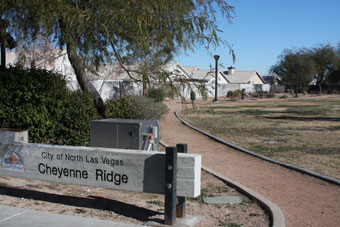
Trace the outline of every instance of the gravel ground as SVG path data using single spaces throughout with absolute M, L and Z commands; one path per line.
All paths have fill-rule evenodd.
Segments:
M 205 166 L 219 173 L 237 181 L 262 195 L 270 200 L 280 207 L 285 216 L 287 226 L 311 227 L 313 226 L 338 227 L 340 222 L 340 187 L 274 164 L 270 163 L 240 152 L 214 141 L 203 135 L 183 125 L 174 115 L 174 111 L 182 109 L 182 104 L 176 101 L 166 102 L 170 109 L 169 113 L 165 119 L 161 121 L 161 137 L 164 142 L 170 145 L 174 145 L 178 143 L 188 143 L 188 153 L 197 153 L 202 155 L 202 161 Z M 187 106 L 191 109 L 191 104 Z

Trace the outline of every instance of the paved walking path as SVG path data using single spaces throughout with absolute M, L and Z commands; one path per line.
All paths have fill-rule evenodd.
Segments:
M 76 216 L 70 216 L 30 210 L 8 206 L 0 205 L 0 227 L 19 227 L 23 226 L 34 227 L 88 227 L 98 227 L 102 226 L 109 227 L 136 227 L 141 225 L 128 224 L 115 222 L 110 221 L 91 218 L 87 218 Z
M 280 207 L 284 214 L 286 219 L 286 223 L 288 227 L 314 227 L 336 227 L 340 226 L 340 187 L 277 165 L 270 163 L 240 152 L 219 143 L 183 125 L 174 115 L 174 111 L 181 109 L 181 103 L 174 101 L 168 103 L 170 111 L 166 118 L 160 122 L 161 139 L 169 145 L 175 145 L 178 143 L 187 143 L 189 153 L 198 153 L 202 155 L 202 164 L 221 174 L 237 181 L 264 196 Z

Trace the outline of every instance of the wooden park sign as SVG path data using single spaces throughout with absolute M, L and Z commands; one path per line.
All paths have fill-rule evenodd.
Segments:
M 161 194 L 166 193 L 165 180 L 166 171 L 165 152 L 160 152 L 123 150 L 107 148 L 81 147 L 38 144 L 22 143 L 0 143 L 0 175 L 66 183 L 82 185 L 150 193 Z M 196 154 L 184 154 L 178 153 L 177 158 L 177 171 L 176 175 L 177 181 L 177 196 L 188 197 L 197 197 L 200 193 L 201 156 Z

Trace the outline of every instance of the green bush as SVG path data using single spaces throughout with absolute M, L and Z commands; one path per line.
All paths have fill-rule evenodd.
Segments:
M 65 97 L 63 109 L 64 113 L 58 121 L 60 125 L 58 128 L 58 136 L 56 137 L 60 140 L 55 142 L 58 144 L 67 144 L 81 146 L 85 146 L 89 145 L 90 130 L 89 125 L 89 121 L 100 118 L 96 109 L 94 105 L 92 97 L 88 94 L 82 92 L 79 90 L 74 92 L 68 91 L 69 94 Z
M 109 117 L 112 118 L 131 119 L 133 118 L 133 111 L 134 107 L 129 104 L 129 97 L 131 96 L 126 96 L 122 98 L 112 99 L 110 99 L 106 101 L 107 111 Z
M 335 89 L 334 89 L 330 91 L 330 94 L 339 94 L 339 91 Z
M 275 96 L 274 92 L 257 92 L 255 93 L 249 93 L 250 96 L 254 98 L 262 98 L 260 99 L 265 98 L 271 98 L 275 97 Z
M 29 142 L 40 143 L 62 144 L 77 145 L 87 145 L 89 141 L 89 120 L 97 119 L 98 115 L 91 98 L 86 94 L 79 92 L 72 92 L 67 88 L 65 80 L 62 76 L 45 70 L 35 69 L 26 70 L 19 67 L 12 67 L 8 69 L 0 69 L 0 127 L 22 129 L 29 131 Z
M 227 92 L 227 97 L 233 98 L 237 98 L 242 96 L 242 90 L 238 89 L 234 91 L 231 91 L 231 90 Z
M 275 96 L 276 95 L 272 92 L 267 92 L 266 94 L 266 98 L 274 98 Z
M 147 97 L 148 97 L 152 99 L 154 99 L 155 102 L 162 102 L 164 100 L 165 96 L 165 94 L 163 90 L 159 88 L 151 88 L 148 90 Z
M 128 96 L 118 99 L 111 99 L 106 101 L 107 109 L 108 114 L 110 118 L 133 119 L 142 119 L 146 120 L 151 119 L 160 120 L 164 114 L 166 114 L 168 110 L 166 105 L 160 102 L 156 102 L 152 99 L 144 96 Z
M 232 97 L 233 95 L 233 91 L 230 90 L 228 91 L 226 96 L 228 97 Z

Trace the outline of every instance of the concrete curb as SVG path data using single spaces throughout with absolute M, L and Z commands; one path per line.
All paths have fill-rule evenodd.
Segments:
M 270 226 L 275 227 L 285 227 L 285 218 L 280 208 L 272 202 L 256 192 L 245 186 L 233 180 L 214 171 L 202 165 L 202 169 L 207 172 L 211 174 L 224 182 L 228 185 L 236 189 L 243 194 L 257 201 L 269 214 L 270 222 Z
M 191 125 L 187 122 L 179 115 L 178 111 L 177 111 L 173 113 L 175 114 L 175 116 L 185 125 L 221 143 L 240 151 L 256 157 L 269 162 L 280 165 L 289 169 L 297 171 L 301 173 L 309 175 L 328 182 L 336 185 L 340 186 L 340 180 L 335 178 L 334 178 L 314 172 L 308 169 L 297 166 L 287 163 L 279 161 L 274 160 L 265 156 L 258 154 L 254 152 L 230 143 L 222 139 L 211 134 Z
M 285 218 L 280 208 L 269 200 L 247 187 L 233 180 L 214 171 L 202 165 L 202 169 L 210 174 L 223 181 L 223 182 L 239 191 L 241 193 L 255 200 L 268 212 L 270 220 L 270 226 L 275 227 L 285 227 Z M 165 147 L 169 146 L 167 144 L 160 140 L 159 143 Z

